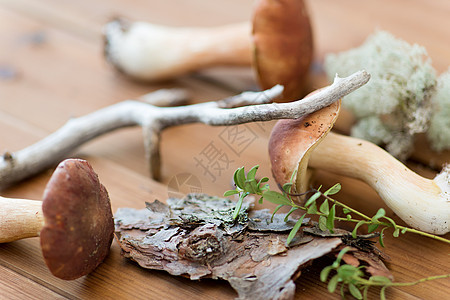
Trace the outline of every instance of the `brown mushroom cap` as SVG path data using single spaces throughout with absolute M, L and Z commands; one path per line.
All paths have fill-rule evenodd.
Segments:
M 114 228 L 113 217 L 109 198 L 105 187 L 100 183 L 97 175 L 92 168 L 86 161 L 77 159 L 68 159 L 59 164 L 48 183 L 44 192 L 42 208 L 45 224 L 40 232 L 42 252 L 47 265 L 51 272 L 57 277 L 67 280 L 76 279 L 93 271 L 103 260 L 109 251 L 113 236 Z
M 309 16 L 303 0 L 259 0 L 255 7 L 253 18 L 254 57 L 253 62 L 261 88 L 266 89 L 270 88 L 279 83 L 285 87 L 282 101 L 290 101 L 299 99 L 304 97 L 309 68 L 313 55 L 313 48 L 312 33 Z
M 276 123 L 272 130 L 269 142 L 269 154 L 271 162 L 273 175 L 277 183 L 281 185 L 290 182 L 292 174 L 297 171 L 292 180 L 296 183 L 294 193 L 302 193 L 309 189 L 309 174 L 307 174 L 307 167 L 310 154 L 313 150 L 327 134 L 331 130 L 338 116 L 340 108 L 340 100 L 329 106 L 306 116 L 297 119 L 281 120 Z

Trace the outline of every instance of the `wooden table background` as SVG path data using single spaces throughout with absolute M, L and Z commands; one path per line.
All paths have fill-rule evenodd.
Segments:
M 217 68 L 165 83 L 147 84 L 134 82 L 116 73 L 103 59 L 101 31 L 103 24 L 116 15 L 170 25 L 212 26 L 250 19 L 253 0 L 78 0 L 0 0 L 0 151 L 17 151 L 37 141 L 62 126 L 70 117 L 83 115 L 103 107 L 164 87 L 184 87 L 192 93 L 194 102 L 219 99 L 256 86 L 251 70 L 247 68 L 233 69 Z M 109 191 L 114 212 L 119 207 L 144 208 L 144 201 L 163 200 L 169 195 L 167 185 L 180 173 L 188 173 L 198 178 L 202 192 L 219 195 L 229 188 L 232 173 L 239 166 L 261 165 L 260 174 L 270 174 L 266 144 L 272 123 L 240 126 L 255 137 L 249 146 L 240 153 L 233 152 L 223 140 L 226 128 L 191 125 L 169 129 L 162 134 L 162 183 L 148 179 L 140 128 L 125 129 L 106 135 L 80 148 L 73 156 L 88 159 Z M 237 295 L 226 282 L 209 280 L 195 282 L 156 271 L 148 271 L 121 257 L 118 245 L 114 241 L 110 256 L 94 273 L 74 281 L 64 281 L 51 276 L 41 256 L 38 237 L 0 245 L 0 299 L 53 298 L 125 299 L 130 298 L 163 299 L 233 299 Z M 316 63 L 320 63 L 326 53 L 344 50 L 361 44 L 370 33 L 377 29 L 387 30 L 411 43 L 418 43 L 426 47 L 438 72 L 444 72 L 450 64 L 450 0 L 388 0 L 378 1 L 342 0 L 308 0 L 308 4 L 314 29 Z M 393 259 L 388 265 L 398 282 L 417 280 L 422 277 L 448 273 L 450 264 L 449 247 L 439 242 L 408 234 L 396 239 L 388 235 L 386 252 Z M 318 182 L 328 186 L 341 181 L 344 190 L 337 197 L 370 215 L 383 205 L 377 195 L 366 185 L 360 182 L 321 172 Z M 450 293 L 450 279 L 403 288 L 388 289 L 387 297 L 391 299 L 445 299 Z M 324 284 L 317 280 L 321 262 L 305 270 L 297 282 L 297 299 L 339 299 L 338 295 L 328 293 Z M 211 142 L 232 160 L 227 169 L 213 178 L 197 165 L 195 160 Z M 39 199 L 52 170 L 2 191 L 3 196 Z M 432 178 L 434 172 L 411 163 L 411 167 Z M 327 83 L 323 76 L 319 76 L 314 83 L 317 88 Z M 377 299 L 377 291 L 373 290 L 370 296 Z

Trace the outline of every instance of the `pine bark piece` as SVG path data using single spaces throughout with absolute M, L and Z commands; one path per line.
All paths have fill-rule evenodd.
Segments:
M 340 238 L 326 238 L 298 233 L 291 247 L 285 247 L 288 234 L 295 222 L 291 220 L 285 224 L 283 218 L 275 218 L 273 223 L 268 226 L 271 215 L 267 210 L 259 211 L 247 211 L 251 206 L 250 202 L 244 203 L 236 224 L 231 218 L 235 203 L 230 200 L 198 194 L 188 196 L 183 199 L 167 199 L 168 206 L 158 201 L 147 203 L 147 209 L 140 210 L 128 208 L 121 208 L 115 214 L 116 238 L 123 251 L 124 256 L 135 261 L 143 268 L 164 270 L 173 275 L 184 276 L 194 280 L 209 278 L 227 280 L 237 292 L 240 299 L 292 299 L 295 292 L 294 280 L 299 277 L 301 268 L 311 261 L 331 252 L 342 243 Z

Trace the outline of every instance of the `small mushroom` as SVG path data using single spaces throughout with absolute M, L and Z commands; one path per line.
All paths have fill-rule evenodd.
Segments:
M 313 53 L 311 25 L 304 1 L 300 0 L 260 0 L 256 3 L 251 25 L 249 22 L 227 25 L 214 28 L 178 28 L 141 22 L 129 22 L 119 19 L 112 21 L 105 26 L 105 56 L 117 69 L 130 76 L 142 80 L 164 80 L 211 66 L 224 65 L 249 65 L 253 63 L 261 88 L 266 89 L 278 84 L 285 86 L 284 99 L 293 100 L 303 97 L 309 67 Z
M 24 238 L 40 236 L 41 247 L 44 259 L 52 274 L 62 279 L 71 280 L 84 276 L 94 270 L 104 259 L 109 251 L 113 236 L 114 225 L 110 202 L 106 189 L 99 181 L 98 176 L 86 161 L 77 159 L 67 159 L 59 164 L 44 190 L 43 201 L 6 198 L 0 197 L 0 243 L 10 242 Z
M 377 191 L 379 195 L 390 208 L 405 222 L 414 228 L 433 234 L 444 234 L 450 231 L 450 166 L 444 167 L 444 170 L 433 179 L 427 179 L 413 172 L 386 151 L 372 143 L 367 141 L 330 132 L 339 112 L 339 104 L 333 104 L 328 107 L 304 117 L 298 119 L 278 121 L 272 131 L 269 143 L 269 152 L 274 178 L 281 185 L 289 181 L 293 173 L 297 172 L 295 179 L 296 194 L 308 190 L 308 168 L 325 170 L 364 181 Z

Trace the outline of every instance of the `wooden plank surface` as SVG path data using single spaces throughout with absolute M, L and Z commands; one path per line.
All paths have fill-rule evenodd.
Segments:
M 79 116 L 108 105 L 163 87 L 183 87 L 191 92 L 195 102 L 220 99 L 242 89 L 256 87 L 251 70 L 218 68 L 164 83 L 148 84 L 133 82 L 116 73 L 104 61 L 102 55 L 101 27 L 113 16 L 120 15 L 135 20 L 145 20 L 171 25 L 216 25 L 249 19 L 253 0 L 156 0 L 114 1 L 0 0 L 0 67 L 13 75 L 0 78 L 0 151 L 15 151 L 33 143 L 60 127 L 72 116 Z M 169 192 L 168 187 L 180 173 L 189 173 L 198 178 L 201 191 L 219 195 L 229 188 L 232 172 L 239 166 L 261 165 L 260 174 L 271 174 L 267 153 L 267 140 L 274 122 L 264 124 L 254 124 L 237 127 L 254 137 L 248 147 L 238 154 L 226 138 L 229 128 L 192 125 L 169 129 L 162 134 L 163 174 L 161 183 L 150 181 L 146 167 L 140 128 L 125 129 L 105 136 L 80 148 L 74 155 L 90 161 L 110 193 L 114 212 L 119 207 L 143 207 L 145 201 L 167 198 Z M 0 245 L 0 298 L 13 299 L 32 297 L 49 299 L 61 297 L 70 298 L 123 298 L 176 299 L 187 297 L 194 299 L 231 299 L 237 296 L 226 282 L 208 280 L 193 282 L 161 272 L 144 270 L 122 258 L 116 242 L 106 262 L 92 274 L 78 280 L 66 282 L 52 277 L 46 268 L 40 252 L 38 238 Z M 307 1 L 313 22 L 317 62 L 321 62 L 326 53 L 344 50 L 358 45 L 376 29 L 385 29 L 410 42 L 416 42 L 426 47 L 438 72 L 443 72 L 450 64 L 450 2 L 445 0 L 420 0 L 346 1 L 315 0 Z M 393 260 L 388 264 L 397 281 L 412 281 L 422 277 L 447 273 L 450 268 L 449 247 L 438 242 L 408 234 L 397 239 L 387 236 L 387 253 Z M 384 206 L 376 194 L 366 185 L 355 180 L 319 172 L 317 182 L 329 186 L 337 182 L 344 184 L 338 198 L 369 215 Z M 444 299 L 450 292 L 450 280 L 442 280 L 405 288 L 388 290 L 388 299 Z M 339 299 L 338 295 L 329 294 L 317 277 L 323 265 L 319 262 L 307 269 L 297 281 L 296 299 Z M 228 155 L 231 164 L 220 173 L 208 174 L 194 160 L 211 143 Z M 39 199 L 52 170 L 1 192 L 3 196 Z M 318 87 L 327 83 L 320 75 L 313 84 Z M 429 178 L 435 174 L 428 170 L 420 170 Z M 389 209 L 388 215 L 398 220 Z M 375 289 L 370 296 L 377 298 Z

